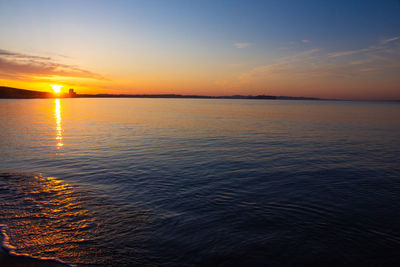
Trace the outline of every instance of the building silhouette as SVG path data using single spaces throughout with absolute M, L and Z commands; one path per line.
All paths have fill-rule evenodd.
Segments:
M 77 93 L 73 91 L 75 90 L 72 88 L 70 88 L 69 91 L 69 97 L 76 97 Z

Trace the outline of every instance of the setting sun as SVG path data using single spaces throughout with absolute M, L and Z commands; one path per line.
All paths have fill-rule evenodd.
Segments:
M 55 93 L 60 93 L 61 92 L 61 88 L 64 86 L 53 84 L 51 85 L 50 85 Z

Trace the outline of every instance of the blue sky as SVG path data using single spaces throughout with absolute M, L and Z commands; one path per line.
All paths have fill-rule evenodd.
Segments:
M 399 66 L 390 60 L 399 59 L 400 15 L 400 1 L 390 0 L 314 1 L 97 1 L 18 1 L 0 1 L 0 50 L 8 52 L 0 56 L 0 78 L 6 85 L 24 81 L 31 83 L 58 80 L 66 85 L 82 86 L 82 90 L 108 90 L 112 92 L 226 94 L 230 93 L 299 95 L 308 94 L 325 97 L 362 98 L 365 93 L 372 98 L 387 98 L 400 97 L 399 89 L 395 85 L 399 80 Z M 32 75 L 33 68 L 27 60 L 16 63 L 17 56 L 11 57 L 10 53 L 17 55 L 50 57 L 52 62 L 34 62 L 44 68 L 62 65 L 64 69 L 71 68 L 66 75 L 55 69 L 46 75 L 42 72 Z M 343 83 L 334 84 L 340 72 L 349 69 L 356 74 L 354 67 L 358 63 L 360 67 L 356 78 L 345 78 Z M 94 73 L 93 78 L 80 79 L 79 70 Z M 382 86 L 374 92 L 371 84 Z M 6 69 L 15 69 L 15 77 Z M 324 69 L 323 77 L 315 71 Z M 295 81 L 291 84 L 286 81 L 292 77 Z M 366 85 L 371 85 L 366 92 L 362 90 Z M 330 83 L 324 86 L 323 79 Z M 283 70 L 283 65 L 291 67 Z M 345 94 L 346 90 L 354 93 Z

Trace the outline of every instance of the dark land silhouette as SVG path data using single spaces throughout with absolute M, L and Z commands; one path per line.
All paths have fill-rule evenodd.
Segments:
M 34 91 L 30 90 L 20 89 L 8 87 L 0 87 L 0 98 L 51 98 L 55 96 L 51 93 L 47 92 Z
M 252 96 L 252 95 L 245 96 L 243 95 L 221 96 L 214 96 L 192 95 L 168 94 L 78 94 L 75 92 L 71 93 L 65 93 L 57 95 L 53 93 L 14 88 L 0 86 L 0 98 L 24 99 L 35 98 L 64 98 L 68 97 L 85 98 L 184 98 L 207 99 L 266 99 L 275 100 L 273 99 L 282 100 L 323 100 L 323 99 L 311 97 L 297 97 L 283 96 L 261 95 Z

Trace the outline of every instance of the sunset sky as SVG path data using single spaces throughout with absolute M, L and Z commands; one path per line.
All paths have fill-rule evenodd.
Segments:
M 147 94 L 166 93 L 212 95 L 260 95 L 258 94 L 353 99 L 400 99 L 400 0 L 359 0 L 325 1 L 316 0 L 214 1 L 24 1 L 0 1 L 0 86 L 6 86 L 45 91 L 51 91 L 50 83 L 63 85 L 62 91 L 74 87 L 78 93 L 118 93 Z

